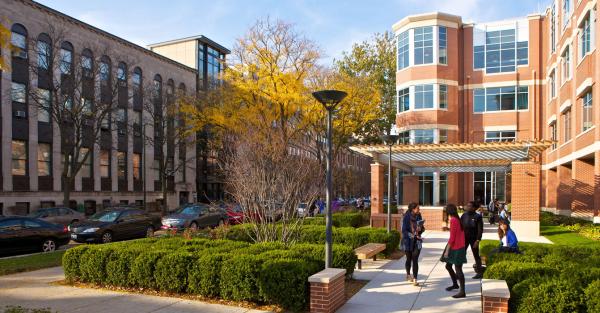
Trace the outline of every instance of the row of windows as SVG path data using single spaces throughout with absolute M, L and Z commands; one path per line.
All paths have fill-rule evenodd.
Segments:
M 398 103 L 397 112 L 404 112 L 412 109 L 416 110 L 425 109 L 432 109 L 436 108 L 443 109 L 448 109 L 448 86 L 444 84 L 425 84 L 421 85 L 415 85 L 398 90 L 397 105 Z
M 434 64 L 435 39 L 437 39 L 437 59 L 436 63 L 441 64 L 447 64 L 448 59 L 447 52 L 447 28 L 443 26 L 425 26 L 407 30 L 398 35 L 397 40 L 397 69 L 400 70 L 410 66 L 411 65 Z M 412 39 L 412 49 L 411 48 L 411 37 Z M 411 49 L 413 53 L 411 57 Z
M 473 69 L 485 69 L 487 74 L 493 73 L 512 72 L 516 71 L 516 65 L 528 65 L 528 41 L 517 41 L 516 29 L 509 29 L 493 31 L 489 31 L 485 33 L 485 45 L 478 45 L 473 47 L 474 58 Z
M 592 91 L 590 90 L 581 97 L 581 111 L 582 120 L 581 131 L 583 132 L 588 130 L 592 128 L 594 123 L 593 118 L 593 102 Z M 565 143 L 572 139 L 572 112 L 571 108 L 567 108 L 561 115 L 562 131 L 562 142 Z M 555 143 L 559 141 L 558 134 L 558 125 L 554 121 L 549 127 L 550 139 L 555 141 L 551 149 L 557 149 L 557 144 Z
M 446 129 L 416 129 L 404 131 L 399 133 L 399 144 L 423 144 L 444 143 L 448 142 L 448 133 Z M 435 138 L 437 134 L 437 139 Z
M 509 86 L 507 87 L 479 88 L 474 89 L 474 112 L 487 112 L 519 110 L 528 110 L 528 86 Z

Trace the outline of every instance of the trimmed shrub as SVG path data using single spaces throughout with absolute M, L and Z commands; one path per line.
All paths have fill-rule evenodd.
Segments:
M 500 279 L 505 280 L 510 288 L 525 278 L 548 277 L 557 273 L 555 269 L 545 264 L 521 262 L 517 263 L 509 261 L 500 261 L 488 266 L 484 274 L 484 278 L 493 279 Z
M 160 290 L 174 292 L 181 292 L 187 289 L 188 270 L 190 267 L 193 259 L 191 253 L 179 252 L 168 254 L 158 260 L 155 266 L 154 277 L 156 284 Z
M 309 225 L 307 226 L 303 226 L 301 231 L 300 240 L 298 241 L 305 243 L 325 243 L 326 237 L 325 230 L 325 226 L 315 225 Z
M 221 296 L 225 299 L 240 301 L 243 300 L 254 301 L 258 301 L 262 300 L 259 292 L 258 283 L 258 279 L 262 266 L 263 258 L 250 255 L 238 255 L 224 261 L 221 270 L 221 277 L 220 284 Z
M 585 304 L 587 307 L 587 312 L 591 313 L 594 312 L 600 312 L 600 280 L 596 280 L 591 283 L 585 288 L 584 295 Z
M 147 251 L 140 254 L 135 260 L 132 265 L 130 275 L 130 279 L 136 286 L 144 288 L 156 288 L 157 286 L 154 277 L 155 268 L 156 264 L 161 258 L 167 254 L 167 252 L 163 250 L 156 251 Z
M 90 247 L 81 255 L 79 267 L 80 267 L 80 277 L 82 281 L 101 284 L 105 282 L 106 274 L 106 265 L 113 250 L 113 247 L 109 245 L 100 245 L 98 246 Z
M 308 300 L 309 290 L 307 281 L 309 276 L 313 274 L 304 261 L 287 259 L 275 259 L 273 260 L 268 260 L 263 263 L 261 272 L 258 283 L 261 295 L 265 299 L 286 309 L 290 309 L 294 311 L 299 311 L 306 307 Z
M 115 249 L 110 256 L 106 266 L 106 273 L 107 275 L 105 279 L 108 284 L 119 286 L 130 286 L 134 284 L 130 277 L 131 268 L 135 260 L 141 252 L 138 247 L 134 249 Z
M 352 275 L 357 261 L 356 255 L 351 247 L 345 245 L 335 244 L 333 246 L 333 255 L 332 266 L 335 268 L 342 268 L 346 269 L 348 277 Z M 324 248 L 322 245 L 312 244 L 298 244 L 290 247 L 290 250 L 296 252 L 301 255 L 305 256 L 306 259 L 314 260 L 320 262 L 324 262 L 325 254 Z
M 550 280 L 532 288 L 522 300 L 516 312 L 537 313 L 572 312 L 579 312 L 583 311 L 582 295 L 581 297 L 582 290 L 573 282 L 561 280 Z
M 339 243 L 347 245 L 354 248 L 367 244 L 369 242 L 371 233 L 369 230 L 363 229 L 358 230 L 353 228 L 334 228 L 334 234 L 333 238 L 335 243 Z M 381 239 L 380 237 L 376 239 Z
M 86 245 L 80 245 L 82 246 L 75 247 L 67 250 L 63 256 L 62 261 L 62 265 L 64 270 L 66 281 L 74 281 L 81 277 L 80 266 L 81 258 L 84 253 L 88 250 L 90 246 Z
M 517 312 L 519 306 L 523 298 L 526 297 L 529 292 L 534 287 L 539 285 L 547 280 L 546 278 L 536 277 L 532 278 L 528 278 L 524 280 L 519 282 L 512 287 L 510 291 L 509 307 L 509 311 L 513 312 Z
M 353 227 L 355 228 L 363 226 L 363 215 L 360 213 L 343 212 L 341 213 L 333 213 L 332 216 L 333 223 L 336 224 L 337 221 L 337 227 Z
M 222 253 L 215 254 L 206 254 L 193 262 L 188 274 L 188 291 L 192 293 L 199 294 L 206 297 L 217 297 L 220 293 L 220 287 L 221 267 L 224 261 L 232 257 L 232 254 Z
M 362 228 L 361 231 L 368 230 L 369 237 L 368 242 L 377 243 L 386 243 L 386 251 L 383 253 L 389 256 L 389 255 L 399 248 L 400 240 L 400 234 L 397 230 L 392 230 L 389 234 L 385 229 L 379 228 Z
M 250 245 L 250 246 L 239 251 L 236 251 L 236 253 L 259 254 L 260 254 L 267 251 L 276 250 L 282 250 L 286 249 L 286 245 L 281 242 L 261 242 L 263 243 L 258 243 Z

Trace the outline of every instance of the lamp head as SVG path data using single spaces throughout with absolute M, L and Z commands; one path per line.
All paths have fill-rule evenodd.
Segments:
M 335 108 L 339 102 L 340 102 L 347 96 L 347 92 L 336 90 L 321 90 L 312 93 L 313 97 L 319 101 L 320 103 L 324 105 L 327 110 L 331 110 Z

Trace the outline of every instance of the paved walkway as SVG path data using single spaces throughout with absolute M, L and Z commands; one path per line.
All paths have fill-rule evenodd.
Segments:
M 463 299 L 455 299 L 451 297 L 456 291 L 448 292 L 444 289 L 452 283 L 443 263 L 439 261 L 448 238 L 449 232 L 424 232 L 424 241 L 419 263 L 419 282 L 424 283 L 422 287 L 416 287 L 406 281 L 406 275 L 404 267 L 405 259 L 390 261 L 379 269 L 368 268 L 364 270 L 356 272 L 355 279 L 372 279 L 369 283 L 349 300 L 337 313 L 379 312 L 377 313 L 410 312 L 428 313 L 439 312 L 459 312 L 463 313 L 474 312 L 481 313 L 481 298 L 480 281 L 471 279 L 475 275 L 472 265 L 474 261 L 471 252 L 467 253 L 468 263 L 463 266 L 466 280 L 466 289 L 467 297 Z
M 159 313 L 187 313 L 195 312 L 218 313 L 253 313 L 264 312 L 249 309 L 175 298 L 143 295 L 130 293 L 118 292 L 62 286 L 50 285 L 51 282 L 65 279 L 61 266 L 42 270 L 12 275 L 0 276 L 0 311 L 9 305 L 19 305 L 26 308 L 49 308 L 60 313 L 76 312 L 95 313 L 125 313 L 129 312 L 142 313 L 148 312 Z

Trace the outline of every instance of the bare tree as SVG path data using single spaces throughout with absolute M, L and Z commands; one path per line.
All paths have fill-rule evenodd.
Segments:
M 302 220 L 297 218 L 297 208 L 300 203 L 314 201 L 318 193 L 320 177 L 316 160 L 299 152 L 282 153 L 281 150 L 290 150 L 289 146 L 283 145 L 280 141 L 274 142 L 266 142 L 255 140 L 251 133 L 233 142 L 233 147 L 226 158 L 224 170 L 229 192 L 243 210 L 246 221 L 250 222 L 251 228 L 249 229 L 251 238 L 257 242 L 274 241 L 280 240 L 285 243 L 292 243 L 297 241 Z
M 91 41 L 84 45 L 84 50 L 75 50 L 68 40 L 68 25 L 58 25 L 49 23 L 46 28 L 47 32 L 34 39 L 31 43 L 29 66 L 32 87 L 28 89 L 29 105 L 39 121 L 49 123 L 55 138 L 60 138 L 62 165 L 61 176 L 62 180 L 63 204 L 68 207 L 76 176 L 83 167 L 91 171 L 87 166 L 95 148 L 99 147 L 111 151 L 114 140 L 114 133 L 126 128 L 126 114 L 130 97 L 127 88 L 128 68 L 133 68 L 135 61 L 123 58 L 110 60 L 110 48 Z
M 179 109 L 181 101 L 191 102 L 191 96 L 186 95 L 183 88 L 176 89 L 171 80 L 164 87 L 161 81 L 154 80 L 151 84 L 146 85 L 144 89 L 149 97 L 144 97 L 143 106 L 143 116 L 142 123 L 144 129 L 151 128 L 154 132 L 141 131 L 145 146 L 154 148 L 154 159 L 151 167 L 157 175 L 163 198 L 162 209 L 163 215 L 168 213 L 168 199 L 169 193 L 173 193 L 176 184 L 186 182 L 175 182 L 177 172 L 184 172 L 195 160 L 194 156 L 188 157 L 186 152 L 190 149 L 195 149 L 195 136 L 193 130 L 185 122 L 183 114 Z

